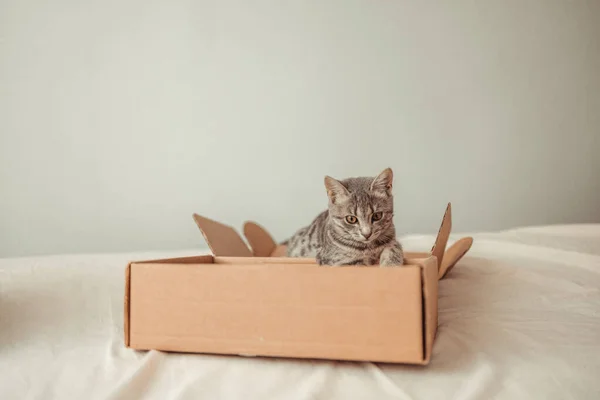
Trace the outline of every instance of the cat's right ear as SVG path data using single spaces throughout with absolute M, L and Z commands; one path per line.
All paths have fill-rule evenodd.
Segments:
M 350 195 L 347 189 L 342 183 L 335 179 L 327 175 L 324 180 L 325 185 L 329 199 L 330 199 L 331 203 L 335 204 L 339 202 Z

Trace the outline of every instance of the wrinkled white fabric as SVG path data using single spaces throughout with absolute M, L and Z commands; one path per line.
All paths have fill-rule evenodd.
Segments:
M 476 234 L 473 249 L 440 284 L 439 303 L 439 328 L 431 364 L 425 367 L 360 363 L 249 358 L 132 351 L 123 347 L 123 307 L 124 267 L 129 260 L 196 254 L 203 251 L 134 254 L 58 256 L 0 260 L 0 398 L 5 399 L 280 399 L 600 399 L 600 225 L 578 225 L 518 229 L 500 233 Z M 416 251 L 430 249 L 433 236 L 411 236 L 403 240 L 405 248 Z

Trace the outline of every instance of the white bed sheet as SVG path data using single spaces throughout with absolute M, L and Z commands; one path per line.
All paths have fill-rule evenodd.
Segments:
M 353 399 L 600 399 L 600 225 L 578 225 L 518 229 L 500 233 L 476 234 L 474 248 L 440 284 L 439 329 L 431 364 L 426 367 L 339 362 L 247 358 L 132 351 L 123 347 L 123 302 L 124 268 L 129 260 L 196 254 L 200 251 L 133 254 L 59 256 L 0 260 L 0 399 Z M 414 250 L 428 250 L 434 236 L 412 236 L 404 239 L 405 247 Z

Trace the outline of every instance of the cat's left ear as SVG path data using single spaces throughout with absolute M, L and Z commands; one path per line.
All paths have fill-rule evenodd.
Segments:
M 393 173 L 391 168 L 387 168 L 376 177 L 373 181 L 370 188 L 371 191 L 384 193 L 390 197 L 392 193 L 393 179 Z

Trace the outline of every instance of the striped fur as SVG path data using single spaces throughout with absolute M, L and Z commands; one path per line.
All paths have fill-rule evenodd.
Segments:
M 393 219 L 393 196 L 391 192 L 393 177 L 392 169 L 387 169 L 375 178 L 351 178 L 341 181 L 326 176 L 325 183 L 329 199 L 329 208 L 315 218 L 311 224 L 297 231 L 288 241 L 288 257 L 315 257 L 320 265 L 366 265 L 397 266 L 403 264 L 403 252 L 401 244 L 397 241 Z M 372 215 L 380 211 L 382 215 L 381 220 L 374 220 Z M 347 219 L 348 215 L 356 219 L 356 223 L 350 223 Z

